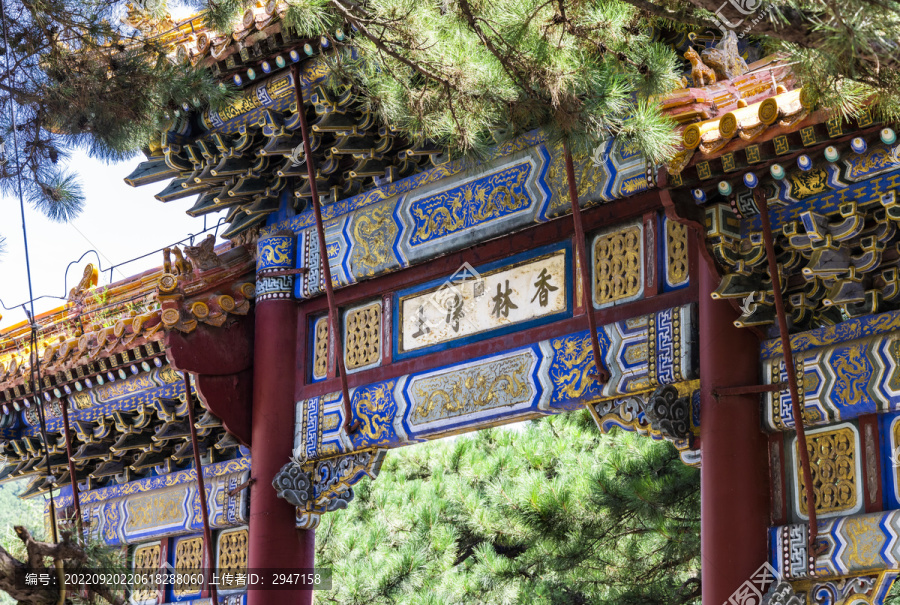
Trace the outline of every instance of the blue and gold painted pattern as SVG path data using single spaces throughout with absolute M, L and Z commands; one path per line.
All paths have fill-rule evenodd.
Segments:
M 574 171 L 581 205 L 588 206 L 603 202 L 607 202 L 629 196 L 650 189 L 645 175 L 646 161 L 634 145 L 619 143 L 613 140 L 607 140 L 598 146 L 590 158 L 580 158 L 575 161 Z M 565 154 L 561 143 L 547 143 L 550 160 L 546 175 L 546 180 L 551 193 L 551 198 L 546 212 L 541 215 L 545 219 L 558 217 L 570 212 L 570 205 L 565 164 Z
M 530 162 L 524 161 L 494 173 L 485 178 L 476 179 L 428 196 L 416 199 L 409 204 L 407 212 L 412 220 L 409 247 L 416 247 L 429 242 L 435 241 L 484 224 L 498 218 L 524 210 L 531 205 L 525 186 L 533 168 Z
M 285 70 L 243 91 L 231 102 L 222 109 L 205 111 L 200 119 L 201 125 L 209 133 L 216 132 L 224 134 L 245 134 L 249 125 L 264 122 L 264 110 L 286 112 L 294 103 L 294 91 L 292 71 Z M 305 102 L 309 101 L 313 88 L 327 77 L 329 69 L 324 57 L 317 57 L 302 63 L 300 77 L 301 92 Z
M 362 279 L 381 274 L 390 269 L 396 259 L 400 258 L 396 248 L 399 241 L 400 222 L 395 213 L 400 208 L 389 201 L 384 201 L 366 207 L 353 214 L 349 221 L 348 236 L 351 247 L 349 255 L 349 269 L 346 274 Z
M 93 422 L 110 416 L 115 410 L 132 411 L 151 404 L 158 398 L 176 398 L 184 394 L 184 385 L 180 375 L 169 366 L 163 366 L 148 373 L 143 372 L 118 380 L 95 386 L 89 390 L 73 394 L 75 409 L 70 412 L 70 422 L 77 421 Z M 22 413 L 24 425 L 18 436 L 36 436 L 40 434 L 36 411 L 33 406 Z M 57 412 L 58 404 L 44 407 L 49 411 L 47 418 L 47 432 L 62 431 L 62 417 Z
M 847 320 L 833 326 L 827 326 L 790 336 L 790 345 L 794 355 L 814 348 L 836 344 L 868 336 L 873 336 L 900 329 L 900 311 L 892 311 L 885 313 L 861 317 Z M 760 350 L 760 358 L 764 360 L 783 355 L 780 339 L 771 339 L 762 343 Z
M 295 282 L 294 294 L 298 298 L 310 298 L 325 292 L 318 236 L 314 228 L 303 232 L 299 238 L 300 244 L 298 248 L 298 266 L 307 268 L 308 272 L 304 275 L 298 276 Z M 348 266 L 350 241 L 347 232 L 350 216 L 324 222 L 325 241 L 331 273 L 333 287 L 337 288 L 351 283 Z
M 350 437 L 343 429 L 344 413 L 340 392 L 297 402 L 294 456 L 305 459 L 324 458 L 361 450 L 398 447 L 416 442 L 578 408 L 588 403 L 651 391 L 661 384 L 680 383 L 694 379 L 698 370 L 691 354 L 697 339 L 696 322 L 692 319 L 693 304 L 604 326 L 598 331 L 604 361 L 612 376 L 607 385 L 599 385 L 587 376 L 594 371 L 590 340 L 585 331 L 469 361 L 371 384 L 351 390 L 352 419 L 361 422 L 362 429 Z M 321 418 L 320 428 L 312 431 L 305 418 Z
M 818 541 L 825 544 L 825 550 L 816 557 L 815 570 L 816 580 L 840 578 L 897 569 L 900 564 L 900 510 L 889 511 L 832 518 L 818 522 Z M 782 534 L 784 527 L 774 527 L 769 530 L 772 547 L 771 560 L 773 567 L 781 574 L 791 569 L 791 556 L 806 555 L 806 548 L 788 548 L 786 553 L 782 545 Z M 883 601 L 864 601 L 868 603 L 880 603 Z
M 793 221 L 799 221 L 802 213 L 810 210 L 823 215 L 837 214 L 841 205 L 850 202 L 856 202 L 861 211 L 880 208 L 882 195 L 900 186 L 900 171 L 895 164 L 860 182 L 845 184 L 839 188 L 824 190 L 808 196 L 801 200 L 789 198 L 784 191 L 785 184 L 776 199 L 771 201 L 770 211 L 773 230 L 781 230 L 782 226 Z M 744 218 L 741 225 L 741 237 L 748 237 L 750 232 L 759 232 L 761 228 L 759 215 Z
M 145 478 L 119 485 L 112 485 L 78 494 L 82 504 L 104 501 L 116 497 L 145 492 L 151 490 L 179 485 L 189 482 L 196 482 L 196 475 L 193 469 L 187 469 L 163 475 Z M 241 457 L 229 460 L 203 466 L 204 477 L 208 479 L 232 473 L 249 470 L 251 461 L 250 457 Z M 57 506 L 64 507 L 73 505 L 71 490 L 55 498 Z
M 613 427 L 632 432 L 659 440 L 668 439 L 651 425 L 644 410 L 650 405 L 651 391 L 615 399 L 609 399 L 591 404 L 589 407 L 596 423 L 602 432 L 607 434 Z M 699 379 L 675 384 L 680 396 L 691 396 L 690 409 L 690 429 L 693 437 L 686 439 L 673 439 L 672 443 L 680 453 L 683 463 L 692 466 L 699 466 L 699 449 L 696 445 L 694 438 L 700 434 L 700 402 Z
M 292 234 L 271 236 L 259 240 L 257 244 L 257 263 L 256 300 L 260 302 L 270 299 L 288 298 L 294 293 L 295 277 L 291 275 L 272 275 L 266 274 L 281 269 L 292 269 L 295 255 L 295 239 Z
M 257 272 L 262 272 L 271 269 L 277 269 L 292 268 L 294 256 L 294 237 L 291 235 L 280 235 L 278 236 L 270 236 L 264 239 L 259 240 L 257 246 Z
M 93 537 L 111 545 L 124 544 L 149 539 L 195 532 L 203 527 L 195 472 L 192 468 L 161 476 L 147 478 L 120 485 L 109 486 L 80 494 L 82 513 Z M 250 458 L 239 458 L 205 466 L 203 470 L 206 483 L 210 526 L 217 529 L 246 524 L 248 499 L 247 490 L 242 490 L 233 496 L 228 493 L 249 479 Z M 72 505 L 71 489 L 55 500 L 57 508 Z
M 384 446 L 399 439 L 394 423 L 397 417 L 398 406 L 394 396 L 394 390 L 397 385 L 398 380 L 387 380 L 355 389 L 351 397 L 351 404 L 353 421 L 360 421 L 360 427 L 356 433 L 351 436 L 354 450 L 366 449 Z
M 795 364 L 799 373 L 798 380 L 805 425 L 827 424 L 854 418 L 864 414 L 883 413 L 900 409 L 900 332 L 889 332 L 815 349 L 806 349 L 795 353 Z M 790 391 L 786 389 L 779 392 L 766 394 L 765 424 L 769 430 L 790 430 L 794 427 Z M 781 382 L 786 384 L 787 380 L 783 357 L 777 356 L 763 361 L 763 372 L 766 383 Z
M 383 274 L 520 229 L 551 220 L 568 212 L 569 204 L 562 149 L 556 145 L 548 146 L 540 133 L 530 133 L 501 148 L 486 163 L 451 162 L 323 208 L 329 259 L 336 288 Z M 576 175 L 582 205 L 586 206 L 628 196 L 647 189 L 644 158 L 634 149 L 606 142 L 594 156 L 576 159 Z M 268 226 L 262 232 L 263 239 L 282 229 L 292 229 L 299 237 L 297 267 L 306 267 L 311 271 L 296 280 L 295 296 L 308 299 L 321 293 L 318 250 L 314 237 L 314 220 L 310 209 L 291 218 Z
M 420 187 L 454 175 L 472 167 L 471 161 L 458 160 L 439 165 L 406 178 L 331 204 L 322 208 L 323 220 L 329 220 L 347 214 L 371 204 L 407 193 Z M 535 131 L 522 136 L 497 148 L 488 160 L 492 160 L 512 154 L 542 143 L 546 139 L 542 133 Z M 316 224 L 311 207 L 295 217 L 267 226 L 261 230 L 261 238 L 283 229 L 289 229 L 296 232 Z
M 469 172 L 421 187 L 398 200 L 399 225 L 403 227 L 397 246 L 404 267 L 544 221 L 541 217 L 551 196 L 550 190 L 545 178 L 549 157 L 545 146 L 539 145 L 477 167 Z

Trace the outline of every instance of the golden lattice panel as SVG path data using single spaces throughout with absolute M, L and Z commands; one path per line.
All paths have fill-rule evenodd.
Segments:
M 239 530 L 224 532 L 219 536 L 218 567 L 219 576 L 222 577 L 226 574 L 246 574 L 248 565 L 248 550 L 249 530 L 245 528 Z M 240 582 L 232 579 L 227 588 L 238 588 L 246 585 L 246 579 L 241 577 Z
M 327 376 L 329 339 L 328 320 L 327 315 L 316 320 L 314 328 L 313 377 L 316 379 L 323 379 Z
M 159 568 L 160 562 L 161 551 L 159 542 L 151 545 L 140 546 L 136 548 L 133 554 L 133 569 L 148 573 Z M 158 589 L 156 583 L 140 586 L 141 590 L 135 590 L 132 594 L 132 601 L 145 604 L 157 603 L 158 599 Z
M 643 293 L 643 244 L 642 227 L 639 223 L 627 226 L 595 237 L 593 245 L 593 301 L 595 306 L 600 307 L 637 298 Z
M 859 495 L 859 487 L 860 477 L 857 433 L 850 425 L 839 428 L 807 433 L 807 451 L 809 455 L 814 497 L 817 515 L 828 516 L 838 513 L 855 512 L 860 508 Z M 804 516 L 808 516 L 808 505 L 805 489 L 805 481 L 800 467 L 798 451 L 795 440 L 795 465 L 799 485 L 798 492 L 800 513 Z
M 344 327 L 344 333 L 345 360 L 347 371 L 376 365 L 380 362 L 381 354 L 381 302 L 374 302 L 363 306 L 348 310 L 345 316 Z
M 175 569 L 177 574 L 183 574 L 191 576 L 196 576 L 200 575 L 202 571 L 203 555 L 203 537 L 178 540 L 175 551 Z M 183 596 L 198 592 L 202 586 L 202 582 L 187 584 L 175 583 L 174 594 L 177 596 Z
M 666 220 L 666 281 L 669 286 L 673 287 L 681 285 L 688 281 L 688 273 L 687 230 L 686 226 L 671 220 Z

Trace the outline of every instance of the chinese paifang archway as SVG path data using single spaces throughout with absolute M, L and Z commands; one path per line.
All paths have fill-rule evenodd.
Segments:
M 214 249 L 212 240 L 167 254 L 162 267 L 102 289 L 91 287 L 90 270 L 66 306 L 39 316 L 40 395 L 29 380 L 29 328 L 18 325 L 0 334 L 3 466 L 0 481 L 31 478 L 24 498 L 58 489 L 59 516 L 73 515 L 73 476 L 86 531 L 111 545 L 127 545 L 134 568 L 200 569 L 206 548 L 188 419 L 193 412 L 217 569 L 313 568 L 315 527 L 324 513 L 353 504 L 353 486 L 364 476 L 375 478 L 389 449 L 587 406 L 602 431 L 616 426 L 675 443 L 685 463 L 702 467 L 703 604 L 790 601 L 853 605 L 882 603 L 900 567 L 900 385 L 899 152 L 894 130 L 865 113 L 848 122 L 809 107 L 784 61 L 741 46 L 715 84 L 676 90 L 660 102 L 682 129 L 681 148 L 668 166 L 650 166 L 636 150 L 611 140 L 575 163 L 584 229 L 572 223 L 562 149 L 536 132 L 503 145 L 478 165 L 448 161 L 440 149 L 411 146 L 360 108 L 353 96 L 323 89 L 328 40 L 298 39 L 282 26 L 277 2 L 248 11 L 237 33 L 222 37 L 194 23 L 136 23 L 163 33 L 174 58 L 208 67 L 243 90 L 231 107 L 181 118 L 147 148 L 147 158 L 126 181 L 137 187 L 160 182 L 163 203 L 195 195 L 192 216 L 228 208 L 226 243 Z M 137 595 L 142 603 L 210 602 L 205 586 L 169 586 Z M 269 593 L 238 588 L 218 593 L 220 603 L 268 604 Z M 310 176 L 321 194 L 325 246 L 318 240 Z M 587 316 L 596 319 L 600 365 L 610 379 L 598 381 Z M 331 323 L 322 258 L 327 258 L 338 321 Z M 588 248 L 589 281 L 579 279 L 578 240 Z M 40 438 L 37 405 L 46 413 L 49 449 Z M 310 154 L 298 154 L 305 122 L 309 123 Z M 62 410 L 69 412 L 71 456 L 66 453 Z M 289 602 L 309 602 L 311 592 L 296 593 Z M 691 41 L 673 38 L 670 43 L 684 52 Z

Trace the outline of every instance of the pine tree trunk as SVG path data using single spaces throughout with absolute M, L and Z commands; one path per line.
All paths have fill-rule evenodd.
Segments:
M 25 573 L 50 574 L 51 577 L 57 577 L 57 570 L 54 565 L 46 566 L 45 561 L 48 557 L 53 561 L 62 561 L 73 566 L 72 569 L 89 565 L 89 558 L 83 546 L 71 541 L 71 534 L 63 534 L 62 540 L 57 544 L 48 543 L 35 540 L 28 530 L 18 525 L 14 530 L 25 546 L 28 559 L 24 562 L 16 559 L 0 545 L 0 590 L 7 593 L 21 605 L 56 605 L 60 603 L 71 603 L 57 587 L 26 586 L 23 581 Z M 112 605 L 125 605 L 127 601 L 123 596 L 115 594 L 114 590 L 107 586 L 92 586 L 92 591 Z

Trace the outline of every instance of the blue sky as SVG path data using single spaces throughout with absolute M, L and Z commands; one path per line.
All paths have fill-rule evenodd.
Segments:
M 204 229 L 204 218 L 190 218 L 185 212 L 194 202 L 195 196 L 163 204 L 152 196 L 166 186 L 165 181 L 134 189 L 122 181 L 142 159 L 142 155 L 121 163 L 109 164 L 88 157 L 84 152 L 74 152 L 68 166 L 80 176 L 86 200 L 85 209 L 77 219 L 67 224 L 55 223 L 25 205 L 34 296 L 49 295 L 64 297 L 80 278 L 84 267 L 89 261 L 101 267 L 100 284 L 106 284 L 162 264 L 161 253 L 117 267 L 110 281 L 109 267 L 172 244 Z M 6 253 L 0 257 L 0 330 L 26 318 L 20 307 L 11 311 L 4 308 L 21 305 L 29 299 L 21 220 L 18 199 L 4 196 L 0 201 L 0 234 L 6 238 Z M 35 302 L 35 311 L 39 313 L 62 305 L 62 300 L 45 298 Z M 223 213 L 207 215 L 207 224 L 213 227 Z M 98 254 L 90 253 L 79 263 L 66 270 L 68 265 L 93 248 Z

